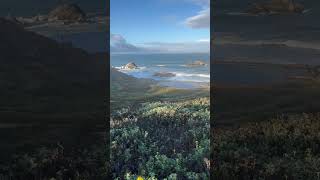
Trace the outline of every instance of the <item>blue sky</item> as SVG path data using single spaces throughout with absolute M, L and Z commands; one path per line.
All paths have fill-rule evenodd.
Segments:
M 111 51 L 157 51 L 165 52 L 182 51 L 188 52 L 193 51 L 207 51 L 210 37 L 209 20 L 209 0 L 124 0 L 110 0 L 111 9 L 110 16 L 111 44 Z

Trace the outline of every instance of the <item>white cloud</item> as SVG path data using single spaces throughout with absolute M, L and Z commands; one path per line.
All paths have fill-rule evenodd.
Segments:
M 210 0 L 187 0 L 197 5 L 202 7 L 202 9 L 196 15 L 189 17 L 184 20 L 184 24 L 189 27 L 195 29 L 206 28 L 210 28 Z
M 208 53 L 210 50 L 210 40 L 208 39 L 201 39 L 197 41 L 191 42 L 153 42 L 138 44 L 132 44 L 128 43 L 126 39 L 121 35 L 117 34 L 111 34 L 110 39 L 110 49 L 111 53 Z
M 201 10 L 197 15 L 190 17 L 185 20 L 184 24 L 191 28 L 195 29 L 204 28 L 210 28 L 210 8 L 206 8 L 206 9 Z
M 202 6 L 209 7 L 210 5 L 210 0 L 190 0 L 190 1 Z
M 115 46 L 124 44 L 128 44 L 126 40 L 122 35 L 116 34 L 111 34 L 110 39 L 110 41 L 111 45 Z
M 139 48 L 134 45 L 127 42 L 125 38 L 121 35 L 117 34 L 111 34 L 110 37 L 110 51 L 113 52 L 138 52 L 143 50 Z
M 198 42 L 209 42 L 210 44 L 210 39 L 208 38 L 204 39 L 199 39 Z
M 160 0 L 161 2 L 170 3 L 183 3 L 181 2 L 186 3 L 190 3 L 202 6 L 206 6 L 208 7 L 210 3 L 210 0 Z

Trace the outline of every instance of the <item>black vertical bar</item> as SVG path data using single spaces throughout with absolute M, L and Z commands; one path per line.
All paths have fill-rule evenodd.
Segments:
M 214 113 L 215 115 L 214 106 L 214 91 L 215 93 L 214 86 L 214 75 L 213 71 L 214 59 L 213 54 L 214 56 L 213 41 L 214 34 L 213 21 L 213 17 L 214 5 L 213 1 L 215 0 L 211 0 L 210 3 L 210 153 L 210 179 L 213 179 L 212 172 L 214 163 L 213 159 L 214 159 L 213 149 L 214 139 Z
M 106 151 L 107 157 L 106 159 L 107 163 L 107 175 L 111 180 L 110 161 L 110 0 L 107 0 L 106 7 L 107 5 L 106 12 L 107 21 L 106 26 L 107 24 L 106 31 L 107 37 L 106 44 L 108 51 L 106 67 L 106 71 L 107 79 L 108 80 L 106 84 L 107 88 L 106 101 L 106 136 L 105 140 L 107 152 Z

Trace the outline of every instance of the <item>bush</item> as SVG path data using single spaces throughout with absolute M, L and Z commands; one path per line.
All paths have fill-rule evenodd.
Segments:
M 210 152 L 209 147 L 209 122 L 210 116 L 209 105 L 210 107 L 209 98 L 201 98 L 197 99 L 179 102 L 163 102 L 145 103 L 135 110 L 130 109 L 122 110 L 114 114 L 111 123 L 112 127 L 110 132 L 111 140 L 111 168 L 113 179 L 136 179 L 138 174 L 148 179 L 209 179 L 209 165 L 208 161 Z
M 72 179 L 76 180 L 85 179 L 108 179 L 108 164 L 106 158 L 106 152 L 104 148 L 100 147 L 93 147 L 89 149 L 84 149 L 71 152 L 65 153 L 62 146 L 59 145 L 55 148 L 42 148 L 32 153 L 25 154 L 16 156 L 11 164 L 7 166 L 0 167 L 1 174 L 11 179 L 21 180 L 26 179 L 37 179 L 50 180 L 54 179 L 57 180 Z
M 320 120 L 320 115 L 304 114 L 300 115 L 283 116 L 266 122 L 251 124 L 235 129 L 215 129 L 214 138 L 212 146 L 214 159 L 212 173 L 214 178 L 221 179 L 285 179 L 319 179 L 320 175 Z

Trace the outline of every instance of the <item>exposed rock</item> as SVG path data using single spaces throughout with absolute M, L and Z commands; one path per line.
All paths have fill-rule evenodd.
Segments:
M 189 64 L 186 65 L 188 66 L 204 66 L 207 64 L 203 61 L 201 60 L 197 60 Z
M 48 21 L 55 21 L 59 20 L 61 21 L 78 22 L 84 21 L 86 20 L 86 16 L 85 12 L 81 10 L 81 9 L 78 5 L 74 4 L 65 4 L 60 6 L 59 6 L 50 12 L 48 16 Z
M 272 0 L 271 2 L 263 3 L 257 3 L 255 4 L 245 12 L 252 14 L 270 14 L 289 13 L 302 13 L 304 9 L 304 6 L 301 4 L 293 2 L 293 0 Z
M 175 77 L 176 75 L 176 74 L 168 72 L 156 72 L 156 74 L 155 72 L 153 76 L 160 77 Z
M 134 62 L 130 62 L 124 66 L 124 69 L 137 69 L 138 67 Z

